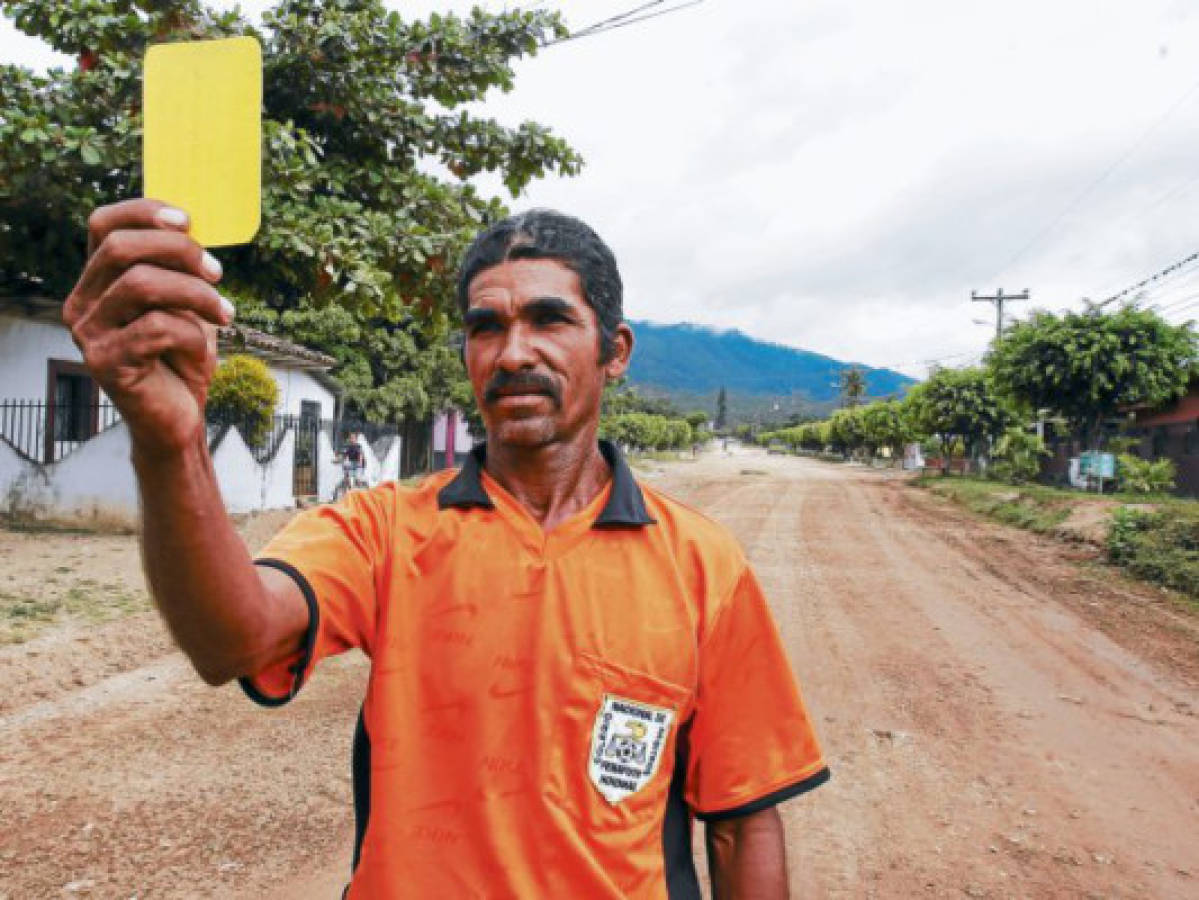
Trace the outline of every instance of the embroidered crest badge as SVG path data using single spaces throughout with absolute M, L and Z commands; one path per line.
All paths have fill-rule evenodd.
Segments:
M 594 785 L 609 803 L 616 804 L 643 788 L 656 773 L 675 717 L 676 711 L 613 695 L 606 695 L 595 718 L 590 752 L 589 775 Z

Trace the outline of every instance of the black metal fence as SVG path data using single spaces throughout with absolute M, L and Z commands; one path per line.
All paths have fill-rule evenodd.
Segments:
M 113 405 L 108 403 L 59 404 L 27 400 L 0 400 L 0 438 L 11 446 L 21 456 L 32 462 L 47 464 L 59 462 L 83 443 L 106 430 L 121 419 L 119 413 Z
M 208 413 L 206 419 L 210 451 L 215 449 L 231 429 L 236 430 L 257 463 L 264 464 L 274 459 L 288 431 L 296 427 L 299 417 L 291 416 L 276 416 L 266 417 L 236 416 Z
M 206 418 L 210 449 L 215 449 L 231 429 L 236 429 L 256 461 L 264 465 L 275 458 L 289 430 L 295 432 L 294 458 L 296 495 L 318 494 L 319 434 L 325 433 L 336 457 L 340 458 L 351 434 L 358 435 L 382 461 L 395 440 L 403 439 L 400 475 L 405 478 L 428 467 L 429 423 L 413 422 L 386 425 L 350 420 L 322 420 L 302 415 L 275 415 L 266 420 L 208 414 Z M 111 403 L 57 404 L 31 400 L 0 400 L 0 438 L 28 461 L 43 464 L 59 462 L 82 444 L 106 430 L 120 420 L 120 414 Z

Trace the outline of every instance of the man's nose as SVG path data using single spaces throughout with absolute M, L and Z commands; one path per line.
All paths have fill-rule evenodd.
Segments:
M 508 329 L 496 363 L 498 367 L 508 371 L 516 371 L 533 367 L 536 362 L 536 354 L 531 334 L 527 328 L 519 324 Z

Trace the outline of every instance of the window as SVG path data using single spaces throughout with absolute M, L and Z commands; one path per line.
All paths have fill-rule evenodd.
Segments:
M 1190 427 L 1185 433 L 1184 442 L 1184 453 L 1187 455 L 1195 455 L 1199 454 L 1199 420 L 1195 420 Z

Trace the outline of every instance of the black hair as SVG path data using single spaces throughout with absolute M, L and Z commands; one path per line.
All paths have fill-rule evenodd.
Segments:
M 567 266 L 579 277 L 586 301 L 596 312 L 600 330 L 599 349 L 601 363 L 612 358 L 616 330 L 623 320 L 623 286 L 613 253 L 598 235 L 586 224 L 580 220 L 549 209 L 534 209 L 505 219 L 489 227 L 477 237 L 468 249 L 460 266 L 457 289 L 458 304 L 463 314 L 468 309 L 468 287 L 475 276 L 484 270 L 513 259 L 555 259 Z

